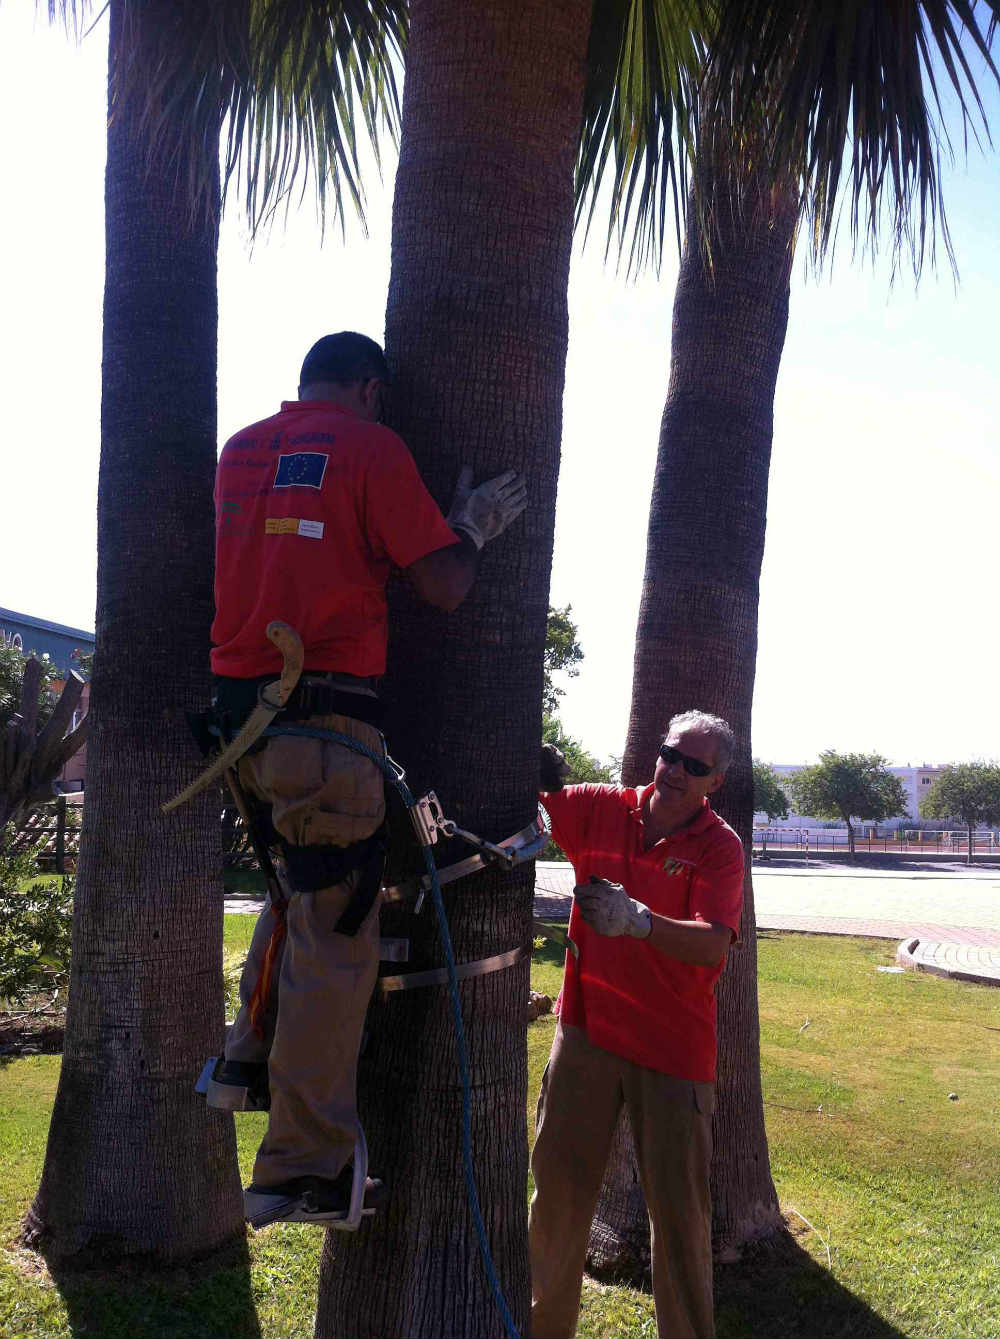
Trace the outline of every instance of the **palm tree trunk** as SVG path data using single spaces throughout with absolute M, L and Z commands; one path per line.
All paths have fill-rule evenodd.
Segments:
M 104 313 L 102 435 L 98 505 L 98 591 L 86 800 L 74 922 L 71 981 L 63 1060 L 42 1179 L 28 1222 L 29 1237 L 60 1256 L 98 1248 L 102 1258 L 139 1253 L 172 1260 L 202 1253 L 244 1232 L 232 1117 L 207 1110 L 192 1088 L 204 1059 L 221 1041 L 225 1013 L 221 964 L 222 910 L 218 796 L 210 792 L 167 820 L 158 805 L 190 778 L 195 760 L 182 709 L 207 700 L 213 564 L 212 491 L 216 452 L 217 209 L 193 222 L 175 187 L 185 174 L 149 168 L 127 107 L 116 102 L 109 121 L 106 181 L 106 277 Z M 122 39 L 126 4 L 111 3 L 111 54 Z M 215 164 L 217 192 L 218 140 L 191 147 Z M 131 24 L 159 24 L 155 6 L 146 6 Z
M 667 721 L 675 713 L 692 706 L 725 716 L 736 732 L 737 752 L 716 807 L 740 834 L 749 857 L 753 810 L 750 722 L 757 642 L 758 583 L 763 552 L 775 382 L 786 332 L 795 211 L 789 200 L 775 199 L 760 211 L 719 208 L 708 266 L 693 201 L 673 312 L 671 375 L 662 422 L 650 513 L 646 565 L 638 624 L 631 713 L 623 770 L 626 784 L 648 781 Z M 760 1085 L 755 926 L 752 884 L 748 857 L 741 946 L 731 951 L 719 988 L 719 1055 L 712 1180 L 715 1246 L 725 1259 L 747 1240 L 770 1230 L 778 1221 L 777 1201 L 770 1173 Z M 644 1206 L 631 1188 L 637 1181 L 630 1138 L 621 1140 L 619 1162 L 608 1169 L 591 1239 L 591 1267 L 641 1276 Z
M 494 840 L 524 827 L 535 812 L 543 662 L 568 323 L 567 292 L 573 213 L 572 174 L 579 131 L 590 9 L 589 0 L 414 0 L 393 221 L 393 262 L 387 314 L 387 348 L 394 375 L 394 416 L 434 494 L 447 506 L 462 461 L 472 463 L 478 480 L 514 467 L 527 473 L 531 504 L 523 517 L 485 551 L 473 593 L 451 617 L 417 606 L 400 590 L 393 601 L 389 673 L 389 748 L 407 767 L 415 793 L 433 786 L 450 817 Z M 391 1203 L 355 1240 L 329 1233 L 322 1259 L 316 1336 L 490 1336 L 504 1332 L 478 1253 L 462 1172 L 460 1092 L 453 1030 L 445 989 L 429 987 L 375 1001 L 358 1090 L 374 1166 L 387 1180 Z M 516 1326 L 525 1329 L 529 1300 L 526 1218 L 526 1008 L 529 966 L 525 962 L 460 985 L 471 1067 L 473 1153 L 487 1236 Z M 478 960 L 531 942 L 531 867 L 510 874 L 482 873 L 445 889 L 457 960 Z M 430 906 L 419 915 L 383 913 L 383 933 L 410 936 L 412 967 L 440 966 L 444 957 Z

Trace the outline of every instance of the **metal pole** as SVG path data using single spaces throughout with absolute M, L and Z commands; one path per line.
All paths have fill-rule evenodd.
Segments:
M 60 795 L 57 800 L 57 816 L 56 839 L 55 867 L 56 873 L 61 875 L 65 874 L 65 842 L 66 820 L 66 807 L 67 803 L 65 795 Z

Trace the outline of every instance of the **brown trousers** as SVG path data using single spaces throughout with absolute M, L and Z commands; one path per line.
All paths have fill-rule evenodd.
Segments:
M 712 1281 L 710 1170 L 713 1084 L 681 1080 L 632 1063 L 592 1046 L 582 1028 L 558 1025 L 541 1087 L 536 1116 L 536 1137 L 531 1164 L 536 1187 L 529 1218 L 532 1283 L 531 1339 L 571 1339 L 577 1328 L 584 1265 L 592 1219 L 622 1106 L 628 1109 L 651 1226 L 652 1276 L 658 1333 L 661 1339 L 710 1339 L 714 1332 Z
M 291 896 L 286 914 L 286 936 L 273 980 L 261 1038 L 252 1029 L 248 1007 L 275 921 L 269 906 L 259 916 L 240 983 L 241 1009 L 229 1033 L 224 1054 L 230 1060 L 268 1063 L 271 1100 L 268 1128 L 255 1161 L 252 1181 L 259 1186 L 274 1185 L 305 1174 L 335 1179 L 353 1153 L 358 1122 L 356 1106 L 356 1065 L 367 1008 L 376 977 L 379 958 L 379 915 L 378 898 L 355 936 L 342 935 L 334 929 L 360 878 L 355 871 L 337 886 Z M 240 761 L 240 780 L 248 793 L 271 805 L 273 826 L 292 843 L 344 845 L 370 836 L 382 823 L 385 813 L 383 775 L 372 762 L 342 745 L 290 736 L 271 738 L 263 750 Z M 378 755 L 384 755 L 383 739 L 374 728 L 342 716 L 312 717 L 304 724 L 352 735 Z

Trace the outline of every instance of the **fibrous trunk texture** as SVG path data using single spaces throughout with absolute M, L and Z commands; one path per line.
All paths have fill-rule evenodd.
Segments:
M 197 761 L 182 710 L 207 701 L 213 562 L 213 482 L 216 452 L 217 219 L 204 213 L 196 223 L 176 197 L 174 173 L 147 168 L 127 108 L 117 105 L 109 121 L 106 184 L 106 265 L 95 663 L 82 842 L 76 895 L 70 992 L 63 1061 L 40 1188 L 28 1218 L 28 1237 L 58 1256 L 93 1250 L 103 1258 L 141 1253 L 169 1261 L 204 1252 L 244 1232 L 232 1116 L 209 1110 L 192 1088 L 202 1064 L 221 1044 L 224 1021 L 221 867 L 217 793 L 210 790 L 167 820 L 158 805 L 190 780 Z M 121 40 L 124 4 L 112 4 L 111 45 Z M 218 141 L 196 148 L 218 164 Z
M 744 840 L 747 864 L 741 946 L 732 949 L 718 988 L 719 1053 L 712 1181 L 714 1239 L 723 1258 L 778 1224 L 777 1202 L 770 1172 L 760 1084 L 755 925 L 749 858 L 753 808 L 750 725 L 757 641 L 758 584 L 763 552 L 775 382 L 786 332 L 795 213 L 791 202 L 775 197 L 767 208 L 717 211 L 708 265 L 693 200 L 673 311 L 671 374 L 661 428 L 651 503 L 646 564 L 637 631 L 631 715 L 623 771 L 626 784 L 647 783 L 669 718 L 691 706 L 724 716 L 736 732 L 737 752 L 715 806 Z M 648 1224 L 628 1128 L 619 1133 L 617 1160 L 609 1165 L 592 1232 L 589 1265 L 593 1271 L 641 1278 L 648 1269 Z
M 393 259 L 387 317 L 387 350 L 394 374 L 394 418 L 436 497 L 447 507 L 462 462 L 473 465 L 477 481 L 514 467 L 527 473 L 530 501 L 527 512 L 485 550 L 474 591 L 452 616 L 417 607 L 402 589 L 393 600 L 388 688 L 390 752 L 405 765 L 415 794 L 433 786 L 449 817 L 495 841 L 516 832 L 536 814 L 542 675 L 567 337 L 567 292 L 573 211 L 572 174 L 579 128 L 590 7 L 586 0 L 417 0 L 413 5 L 393 227 Z M 373 1166 L 389 1184 L 390 1204 L 352 1240 L 331 1232 L 323 1250 L 316 1331 L 317 1336 L 495 1336 L 504 1331 L 479 1255 L 462 1172 L 462 1102 L 447 992 L 434 986 L 374 1001 L 358 1090 Z M 472 1152 L 490 1249 L 517 1328 L 525 1330 L 529 1300 L 526 1218 L 526 1012 L 528 963 L 459 985 L 472 1074 Z M 530 943 L 533 877 L 529 866 L 512 873 L 484 872 L 444 888 L 457 960 L 477 960 Z M 411 967 L 440 966 L 444 959 L 430 902 L 421 913 L 384 911 L 382 933 L 411 937 Z M 444 863 L 469 854 L 455 842 Z

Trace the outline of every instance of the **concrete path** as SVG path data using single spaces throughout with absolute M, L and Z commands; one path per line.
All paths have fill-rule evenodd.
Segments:
M 965 980 L 1000 985 L 1000 880 L 996 871 L 930 872 L 856 870 L 819 863 L 774 869 L 754 867 L 753 878 L 758 929 L 884 938 L 901 943 L 900 962 L 905 966 Z M 537 862 L 535 916 L 551 920 L 568 920 L 574 880 L 571 867 L 563 863 Z M 916 945 L 912 961 L 902 954 L 903 941 Z
M 819 919 L 825 922 L 881 923 L 885 929 L 845 930 L 840 932 L 880 934 L 885 937 L 902 937 L 908 930 L 932 938 L 950 937 L 939 932 L 945 927 L 958 927 L 976 934 L 970 942 L 1000 942 L 1000 878 L 994 870 L 985 877 L 980 874 L 908 874 L 904 871 L 847 873 L 826 868 L 821 871 L 769 870 L 755 866 L 753 876 L 758 925 L 769 928 L 802 928 L 801 919 Z M 826 932 L 837 933 L 837 925 L 825 925 Z
M 893 938 L 919 933 L 926 938 L 953 938 L 956 927 L 971 937 L 966 942 L 1000 945 L 1000 878 L 996 872 L 963 874 L 849 871 L 842 867 L 808 866 L 771 870 L 754 865 L 753 877 L 757 925 L 763 929 L 784 929 Z M 536 862 L 536 915 L 568 915 L 574 880 L 571 867 L 563 862 Z

